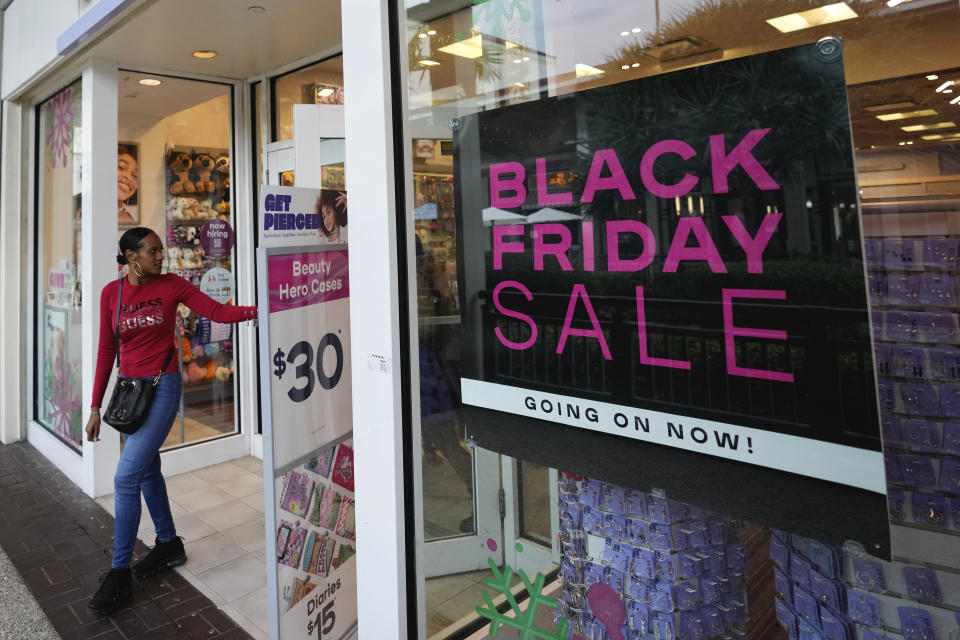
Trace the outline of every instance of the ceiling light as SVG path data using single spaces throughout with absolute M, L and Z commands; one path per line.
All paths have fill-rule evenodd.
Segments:
M 631 29 L 632 33 L 637 33 L 641 32 L 642 29 L 639 27 L 635 27 Z
M 529 61 L 529 57 L 527 56 L 525 56 L 521 59 L 525 62 Z
M 630 65 L 625 65 L 627 64 L 621 66 L 622 71 L 623 70 L 626 70 L 630 68 Z
M 482 38 L 479 34 L 468 39 L 462 40 L 445 46 L 438 49 L 440 51 L 465 58 L 474 59 L 481 57 L 483 55 L 482 42 Z
M 859 17 L 844 1 L 818 8 L 769 19 L 765 21 L 782 33 L 786 33 Z
M 931 140 L 938 140 L 943 138 L 944 136 L 940 134 L 931 134 L 929 135 L 925 135 L 921 137 L 923 138 L 921 139 L 930 141 Z
M 418 36 L 421 39 L 425 39 L 427 38 L 427 34 L 425 33 L 419 33 Z
M 888 7 L 892 8 L 908 0 L 887 0 L 887 3 L 886 3 Z
M 953 91 L 952 89 L 945 89 L 941 92 L 945 94 L 949 94 L 953 93 Z
M 636 68 L 640 66 L 638 62 L 636 62 L 632 64 L 631 65 L 632 68 Z
M 217 56 L 217 52 L 208 50 L 197 50 L 192 52 L 192 56 L 199 59 L 209 59 L 213 58 Z
M 631 33 L 628 31 L 623 31 L 619 33 L 621 34 L 619 35 L 623 36 L 627 36 Z
M 908 145 L 912 145 L 913 143 L 912 139 L 911 141 L 907 141 L 906 144 Z
M 436 30 L 430 29 L 432 30 L 428 30 L 427 34 L 433 36 L 431 35 L 436 35 Z
M 262 14 L 267 10 L 262 6 L 257 5 L 253 5 L 248 7 L 248 12 L 252 14 Z
M 317 92 L 318 97 L 324 98 L 329 96 L 334 93 L 334 89 L 331 87 L 324 87 Z
M 938 87 L 935 91 L 939 93 L 940 92 L 944 92 L 944 90 L 950 87 L 956 83 L 952 80 L 947 80 Z
M 604 74 L 604 71 L 592 66 L 580 63 L 576 63 L 575 68 L 576 77 L 580 78 Z
M 143 78 L 138 81 L 139 85 L 150 86 L 158 86 L 162 84 L 161 80 L 153 78 Z
M 513 86 L 520 88 L 525 88 L 525 87 L 524 83 L 520 82 L 516 82 Z
M 419 64 L 421 65 L 428 66 L 438 66 L 440 63 L 434 60 L 430 59 L 422 59 L 424 60 L 420 60 Z
M 938 122 L 940 123 L 928 124 L 924 124 L 905 126 L 901 127 L 902 130 L 910 132 L 915 131 L 923 131 L 940 129 L 953 128 L 957 125 L 953 122 Z
M 864 110 L 870 112 L 884 111 L 901 110 L 912 108 L 917 106 L 915 102 L 911 101 L 903 101 L 899 102 L 887 103 L 867 106 L 862 107 Z
M 919 117 L 932 116 L 937 115 L 937 111 L 932 109 L 921 110 L 906 112 L 899 112 L 874 116 L 881 121 L 891 121 Z
M 936 80 L 940 77 L 936 74 L 931 74 L 926 76 L 926 79 L 929 80 L 934 81 L 932 80 Z
M 955 97 L 949 101 L 949 104 L 958 104 L 956 103 L 960 102 L 960 95 L 956 96 L 958 97 Z
M 520 59 L 515 59 L 513 62 L 516 64 L 521 64 L 522 62 L 522 60 Z
M 904 146 L 906 143 L 905 141 L 901 141 L 897 144 L 900 146 Z
M 506 49 L 509 49 L 519 47 L 519 45 L 515 43 L 509 41 L 505 41 L 504 44 Z

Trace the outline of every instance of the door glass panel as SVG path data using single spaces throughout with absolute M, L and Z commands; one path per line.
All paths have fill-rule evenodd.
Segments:
M 38 165 L 37 224 L 36 338 L 37 342 L 35 420 L 78 453 L 82 450 L 82 408 L 89 398 L 81 398 L 81 292 L 78 275 L 81 267 L 81 140 L 82 80 L 77 80 L 41 104 L 37 111 L 39 126 L 37 161 Z
M 293 123 L 293 104 L 344 104 L 342 55 L 334 57 L 288 73 L 272 79 L 273 97 L 273 141 L 288 140 L 294 138 Z
M 549 547 L 552 543 L 551 536 L 550 511 L 550 495 L 549 468 L 532 462 L 520 461 L 518 466 L 520 478 L 519 487 L 520 536 L 527 538 Z
M 221 303 L 236 303 L 236 278 L 234 268 L 235 219 L 232 210 L 231 166 L 232 130 L 232 99 L 230 86 L 168 77 L 159 77 L 121 70 L 118 75 L 119 100 L 118 155 L 121 188 L 118 197 L 118 234 L 133 226 L 146 226 L 158 232 L 168 249 L 163 271 L 179 275 Z M 164 449 L 238 432 L 234 356 L 236 335 L 232 326 L 214 323 L 181 305 L 177 320 L 177 345 L 184 385 L 181 411 L 164 444 Z M 143 85 L 140 80 L 159 81 Z

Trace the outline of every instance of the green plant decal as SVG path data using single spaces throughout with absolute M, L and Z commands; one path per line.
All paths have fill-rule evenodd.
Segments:
M 523 570 L 519 571 L 518 575 L 529 595 L 529 601 L 526 611 L 522 611 L 511 591 L 510 586 L 514 573 L 511 567 L 505 565 L 502 574 L 492 559 L 488 558 L 488 564 L 494 577 L 485 579 L 485 585 L 494 591 L 504 594 L 510 606 L 510 611 L 500 613 L 494 605 L 490 594 L 484 589 L 483 596 L 486 607 L 478 606 L 475 610 L 481 616 L 490 620 L 489 635 L 495 639 L 502 626 L 519 631 L 518 640 L 533 640 L 537 638 L 544 640 L 566 640 L 566 634 L 569 622 L 566 618 L 559 618 L 557 630 L 552 631 L 536 627 L 535 618 L 539 607 L 544 606 L 554 609 L 559 605 L 557 601 L 542 594 L 545 580 L 544 576 L 538 572 L 532 584 Z

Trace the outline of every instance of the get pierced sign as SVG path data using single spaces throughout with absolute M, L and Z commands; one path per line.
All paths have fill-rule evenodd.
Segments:
M 795 473 L 880 493 L 886 490 L 880 445 L 858 209 L 845 87 L 839 52 L 808 45 L 463 117 L 456 134 L 461 290 L 464 319 L 462 397 L 465 404 L 571 425 Z M 525 219 L 501 226 L 485 213 L 493 208 L 521 214 Z

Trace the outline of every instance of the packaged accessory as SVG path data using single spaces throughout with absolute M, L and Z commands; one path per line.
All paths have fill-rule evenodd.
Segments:
M 935 631 L 930 613 L 923 609 L 908 607 L 898 607 L 898 612 L 901 622 L 901 627 L 906 640 L 936 640 L 937 636 Z
M 883 566 L 878 562 L 856 558 L 852 560 L 853 576 L 856 585 L 871 592 L 878 593 L 885 593 L 887 588 Z
M 105 422 L 124 434 L 134 434 L 147 418 L 159 381 L 174 355 L 175 347 L 171 347 L 163 366 L 155 377 L 139 378 L 125 378 L 120 375 L 119 319 L 124 278 L 121 278 L 119 288 L 115 321 L 115 339 L 117 379 L 103 418 Z
M 914 522 L 924 525 L 939 527 L 945 527 L 946 523 L 947 501 L 945 497 L 933 494 L 921 493 L 914 493 L 912 496 L 912 513 Z
M 943 596 L 936 574 L 933 569 L 922 567 L 903 567 L 903 574 L 909 596 L 914 599 L 919 600 L 942 602 Z
M 866 625 L 874 627 L 878 627 L 882 626 L 879 614 L 879 602 L 875 597 L 849 588 L 847 593 L 848 607 L 848 615 L 854 621 Z

